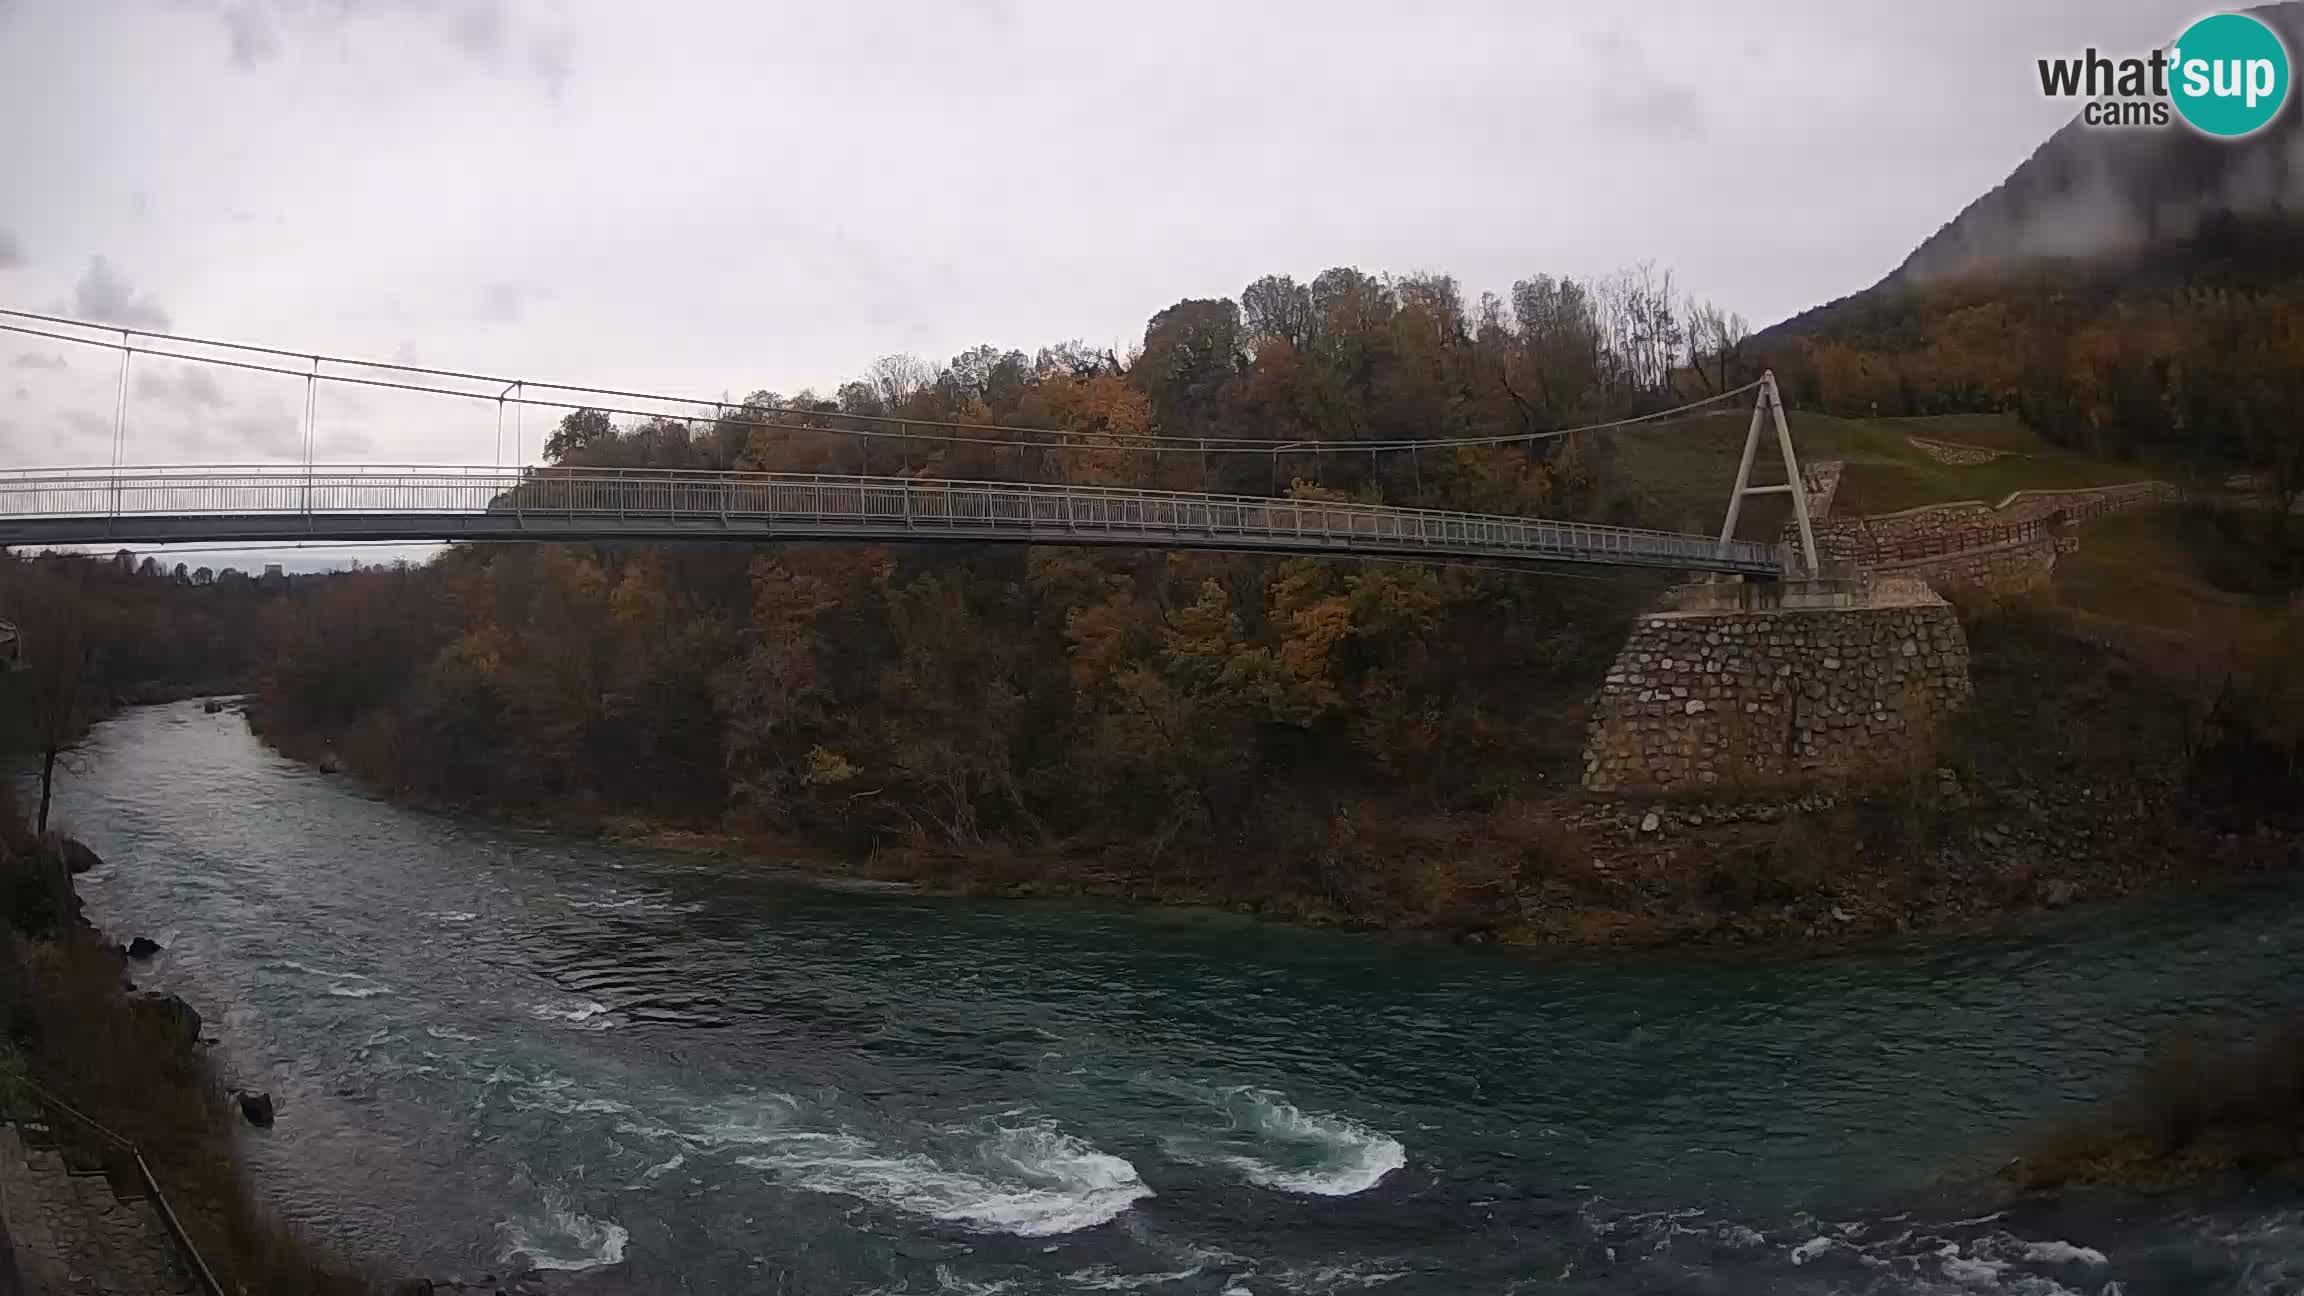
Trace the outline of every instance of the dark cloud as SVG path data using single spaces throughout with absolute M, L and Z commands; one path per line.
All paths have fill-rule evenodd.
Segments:
M 0 271 L 20 266 L 25 263 L 25 257 L 20 241 L 8 230 L 0 227 Z M 4 13 L 7 0 L 0 0 L 0 13 Z
M 137 376 L 134 391 L 139 399 L 154 400 L 186 414 L 225 409 L 230 404 L 208 371 L 180 366 L 174 372 L 146 370 Z
M 1596 94 L 1591 116 L 1595 125 L 1662 137 L 1695 137 L 1705 132 L 1705 113 L 1695 92 L 1685 87 L 1658 84 L 1631 90 L 1606 89 Z
M 169 315 L 147 295 L 139 294 L 133 285 L 102 256 L 92 259 L 87 270 L 77 284 L 67 313 L 81 319 L 118 325 L 132 329 L 163 332 L 170 328 Z
M 62 356 L 33 352 L 24 352 L 16 355 L 11 362 L 11 368 L 28 370 L 39 369 L 63 369 L 69 367 L 67 362 Z

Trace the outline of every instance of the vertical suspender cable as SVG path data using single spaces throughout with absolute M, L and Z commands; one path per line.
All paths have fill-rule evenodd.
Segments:
M 114 519 L 119 515 L 121 504 L 121 471 L 124 453 L 125 413 L 128 392 L 130 363 L 134 354 L 127 329 L 122 332 L 122 356 L 116 405 L 115 433 L 113 438 L 111 503 L 110 514 Z
M 311 372 L 307 376 L 307 394 L 304 413 L 304 442 L 303 451 L 305 478 L 303 494 L 303 508 L 308 530 L 312 528 L 312 503 L 314 468 L 316 453 L 316 381 L 320 358 L 313 355 Z

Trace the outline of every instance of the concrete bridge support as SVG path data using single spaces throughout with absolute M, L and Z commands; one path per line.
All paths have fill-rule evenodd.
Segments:
M 1968 702 L 1971 692 L 1966 639 L 1952 608 L 1920 581 L 1811 580 L 1766 584 L 1726 582 L 1680 587 L 1656 610 L 1639 617 L 1597 698 L 1585 748 L 1584 786 L 1597 794 L 1725 795 L 1772 793 L 1874 778 L 1930 758 L 1936 728 Z

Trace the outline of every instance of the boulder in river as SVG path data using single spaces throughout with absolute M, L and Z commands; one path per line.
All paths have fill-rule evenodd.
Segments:
M 341 760 L 331 748 L 324 751 L 317 762 L 317 767 L 322 774 L 336 774 L 342 771 L 343 765 Z
M 139 1016 L 158 1020 L 163 1023 L 173 1046 L 188 1052 L 198 1040 L 202 1023 L 199 1013 L 187 1003 L 173 995 L 137 994 L 130 998 L 131 1009 Z
M 241 1092 L 237 1097 L 242 1114 L 251 1125 L 261 1128 L 270 1128 L 275 1122 L 275 1105 L 269 1093 L 257 1093 Z
M 220 714 L 225 708 L 224 703 L 219 699 L 212 698 L 204 701 L 203 710 L 205 714 Z
M 129 959 L 142 960 L 150 958 L 161 952 L 163 947 L 147 937 L 139 936 L 132 939 L 126 947 L 125 953 Z
M 91 871 L 103 863 L 100 857 L 90 848 L 76 839 L 67 837 L 61 839 L 58 845 L 59 853 L 73 875 L 84 874 Z

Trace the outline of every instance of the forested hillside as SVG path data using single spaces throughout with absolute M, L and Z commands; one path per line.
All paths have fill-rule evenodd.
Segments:
M 1912 415 L 2012 410 L 2057 444 L 2101 455 L 2264 470 L 2290 498 L 2304 487 L 2304 444 L 2296 412 L 2304 407 L 2304 96 L 2292 95 L 2277 121 L 2254 136 L 2234 141 L 2206 139 L 2183 127 L 2093 130 L 2074 121 L 2051 137 L 2001 185 L 1972 203 L 1877 286 L 1801 315 L 1760 335 L 1754 348 L 1785 377 L 1794 405 L 1853 415 Z M 2304 5 L 2291 1 L 2253 11 L 2284 31 L 2291 48 L 2304 47 Z

